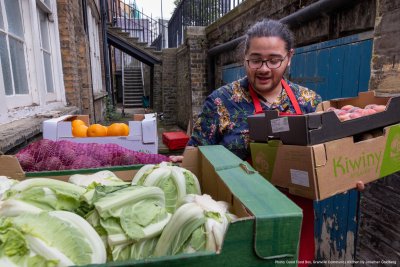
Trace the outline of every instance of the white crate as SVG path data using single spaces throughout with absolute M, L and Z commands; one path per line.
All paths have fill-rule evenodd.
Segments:
M 67 115 L 43 121 L 43 138 L 56 141 L 59 140 L 66 140 L 78 143 L 116 144 L 122 147 L 124 147 L 130 150 L 154 154 L 158 154 L 157 118 L 156 113 L 152 113 L 148 114 L 134 115 L 133 121 L 129 121 L 129 136 L 117 136 L 95 137 L 72 137 L 72 130 L 71 121 L 74 119 L 80 119 L 89 124 L 89 119 L 87 115 Z

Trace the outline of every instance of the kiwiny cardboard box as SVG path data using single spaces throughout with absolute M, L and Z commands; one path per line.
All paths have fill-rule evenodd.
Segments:
M 361 92 L 358 97 L 337 99 L 323 102 L 317 108 L 318 112 L 296 116 L 280 116 L 278 111 L 273 110 L 260 114 L 252 115 L 248 117 L 250 139 L 256 142 L 265 142 L 271 139 L 280 139 L 284 144 L 297 145 L 313 145 L 365 132 L 374 129 L 398 123 L 400 122 L 400 96 L 391 98 L 375 96 L 374 91 L 368 92 Z M 340 108 L 346 105 L 351 105 L 363 108 L 369 104 L 375 104 L 386 105 L 385 111 L 362 117 L 341 122 L 333 111 L 326 111 L 330 107 Z
M 231 211 L 240 218 L 230 223 L 226 234 L 221 252 L 217 254 L 213 252 L 202 252 L 155 258 L 138 261 L 114 262 L 96 266 L 214 266 L 283 266 L 297 266 L 297 259 L 299 239 L 302 217 L 302 210 L 255 171 L 251 167 L 222 146 L 204 146 L 204 147 L 189 149 L 185 151 L 182 167 L 186 168 L 194 172 L 199 179 L 202 192 L 211 195 L 214 199 L 226 201 L 232 205 Z M 24 179 L 36 177 L 50 177 L 56 179 L 67 180 L 70 175 L 77 173 L 92 173 L 101 169 L 36 173 L 24 173 L 20 167 L 18 162 L 14 156 L 0 156 L 0 175 L 6 175 L 18 179 Z M 120 178 L 129 181 L 141 166 L 126 166 L 120 167 L 106 168 L 117 174 Z
M 131 150 L 154 154 L 158 154 L 158 140 L 156 114 L 152 113 L 150 114 L 138 114 L 134 115 L 133 120 L 129 122 L 129 136 L 117 136 L 95 137 L 87 137 L 81 138 L 72 136 L 72 129 L 71 122 L 75 119 L 81 119 L 89 126 L 89 119 L 88 115 L 67 115 L 43 121 L 43 138 L 56 141 L 59 140 L 64 140 L 80 143 L 82 143 L 116 144 Z
M 400 124 L 384 127 L 381 135 L 373 138 L 356 142 L 352 136 L 316 145 L 308 146 L 285 145 L 276 139 L 266 143 L 250 143 L 253 166 L 257 170 L 274 185 L 288 189 L 290 193 L 311 199 L 321 200 L 356 187 L 357 180 L 367 183 L 396 172 L 400 170 Z

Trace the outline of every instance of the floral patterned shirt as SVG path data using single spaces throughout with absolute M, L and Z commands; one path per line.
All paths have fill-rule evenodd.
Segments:
M 247 119 L 248 116 L 254 114 L 255 108 L 248 89 L 248 79 L 244 78 L 234 82 L 223 86 L 211 93 L 206 99 L 202 110 L 194 124 L 192 135 L 188 143 L 189 146 L 210 145 L 222 145 L 244 160 L 250 156 L 249 145 L 249 129 Z M 298 101 L 300 108 L 303 113 L 310 113 L 315 111 L 316 107 L 322 100 L 320 96 L 313 91 L 299 85 L 286 81 L 292 90 Z M 279 110 L 280 112 L 295 113 L 294 107 L 284 89 L 281 94 L 271 105 L 260 99 L 263 110 Z

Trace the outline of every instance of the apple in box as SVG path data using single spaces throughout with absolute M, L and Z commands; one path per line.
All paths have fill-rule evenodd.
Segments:
M 386 105 L 370 104 L 369 104 L 362 108 L 351 105 L 346 105 L 340 108 L 331 107 L 326 110 L 328 111 L 332 111 L 336 114 L 340 121 L 345 121 L 358 118 L 361 117 L 371 115 L 376 113 L 385 111 L 386 109 Z

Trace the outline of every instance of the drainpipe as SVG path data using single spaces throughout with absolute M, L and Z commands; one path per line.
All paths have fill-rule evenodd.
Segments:
M 320 0 L 289 15 L 279 20 L 279 21 L 292 27 L 300 25 L 304 23 L 315 19 L 325 14 L 334 12 L 342 8 L 349 7 L 354 5 L 361 1 L 359 0 L 350 1 L 346 0 Z M 215 66 L 215 56 L 225 51 L 231 50 L 236 48 L 238 44 L 239 44 L 245 40 L 245 36 L 242 36 L 225 43 L 209 49 L 208 54 L 208 58 L 209 66 Z M 210 69 L 208 79 L 209 92 L 212 92 L 215 88 L 215 72 Z
M 108 52 L 107 31 L 107 24 L 108 4 L 105 2 L 108 0 L 100 0 L 100 10 L 102 27 L 103 43 L 103 58 L 104 62 L 105 78 L 106 91 L 107 91 L 109 97 L 111 97 L 112 102 L 113 106 L 115 104 L 114 100 L 114 96 L 111 90 L 111 85 L 110 81 L 111 81 L 109 53 Z

